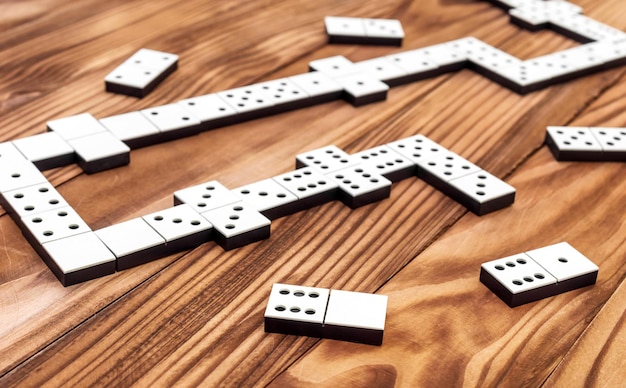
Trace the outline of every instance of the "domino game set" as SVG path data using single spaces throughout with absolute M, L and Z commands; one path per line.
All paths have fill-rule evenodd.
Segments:
M 515 188 L 421 134 L 350 154 L 333 145 L 296 155 L 295 170 L 230 190 L 214 180 L 173 192 L 173 207 L 93 231 L 49 182 L 40 171 L 77 163 L 88 175 L 130 163 L 130 150 L 198 134 L 204 131 L 343 98 L 355 106 L 386 100 L 389 88 L 468 68 L 522 95 L 561 82 L 626 63 L 626 34 L 582 15 L 582 9 L 566 1 L 516 0 L 489 0 L 508 11 L 512 23 L 531 30 L 550 28 L 584 44 L 578 47 L 523 61 L 472 37 L 358 62 L 339 56 L 312 60 L 306 73 L 186 99 L 169 104 L 97 119 L 88 112 L 47 122 L 48 132 L 0 144 L 0 203 L 62 284 L 67 286 L 123 270 L 215 240 L 226 251 L 270 237 L 271 221 L 337 199 L 353 209 L 388 198 L 394 182 L 416 176 L 452 198 L 479 216 L 510 206 L 515 200 Z M 265 331 L 345 340 L 378 345 L 382 344 L 387 296 L 281 284 L 274 284 L 265 314 Z M 566 242 L 482 264 L 479 280 L 511 307 L 595 283 L 599 268 Z M 586 128 L 548 127 L 545 141 L 557 160 L 626 161 L 626 130 L 619 128 Z M 105 90 L 137 97 L 146 95 L 178 67 L 178 55 L 142 48 L 105 77 Z M 355 44 L 380 44 L 401 46 L 404 33 L 398 20 L 326 17 L 325 24 L 330 43 Z M 363 304 L 372 307 L 369 315 L 363 312 Z

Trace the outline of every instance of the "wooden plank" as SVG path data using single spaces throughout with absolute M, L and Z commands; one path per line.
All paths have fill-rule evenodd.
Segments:
M 201 383 L 246 384 L 269 382 L 317 342 L 311 339 L 269 336 L 262 333 L 262 312 L 271 284 L 277 280 L 373 292 L 408 263 L 422 260 L 420 253 L 466 212 L 459 205 L 416 179 L 395 184 L 390 200 L 352 211 L 336 202 L 274 222 L 271 240 L 226 253 L 209 243 L 187 254 L 172 257 L 64 290 L 23 240 L 7 216 L 0 217 L 0 226 L 10 252 L 11 261 L 0 263 L 2 311 L 0 315 L 2 362 L 0 383 L 105 384 Z M 5 50 L 26 60 L 30 85 L 23 80 L 0 80 L 0 89 L 7 90 L 2 119 L 4 140 L 41 132 L 46 120 L 87 110 L 99 116 L 116 114 L 247 83 L 305 72 L 308 60 L 342 53 L 356 61 L 398 51 L 390 48 L 326 46 L 320 23 L 325 14 L 353 13 L 362 16 L 400 17 L 404 20 L 408 38 L 403 50 L 472 35 L 519 55 L 533 56 L 574 45 L 550 32 L 530 34 L 510 25 L 502 12 L 482 2 L 445 6 L 433 0 L 412 4 L 367 2 L 357 5 L 318 2 L 303 12 L 293 12 L 294 2 L 274 2 L 271 10 L 253 2 L 242 8 L 216 8 L 212 2 L 191 1 L 168 6 L 167 12 L 153 12 L 143 19 L 131 11 L 151 9 L 148 1 L 115 7 L 84 22 L 52 29 L 52 21 L 36 20 L 51 31 L 31 42 L 28 38 Z M 73 166 L 48 173 L 53 182 L 94 229 L 170 206 L 173 190 L 216 178 L 231 188 L 292 170 L 296 153 L 332 143 L 352 152 L 422 132 L 497 175 L 508 175 L 541 145 L 545 124 L 567 123 L 625 72 L 621 68 L 520 97 L 467 70 L 391 90 L 389 101 L 356 109 L 339 101 L 219 130 L 133 152 L 131 166 L 86 177 Z M 101 83 L 105 71 L 127 55 L 118 51 L 153 42 L 162 50 L 179 53 L 188 62 L 146 99 L 136 100 L 104 93 Z M 530 197 L 540 196 L 554 177 L 538 172 L 550 160 L 542 148 L 542 162 L 518 179 L 530 187 L 539 174 L 542 186 Z M 61 42 L 45 57 L 20 52 L 50 42 L 51 35 Z M 595 15 L 612 20 L 618 2 L 612 1 Z M 69 33 L 85 36 L 73 46 L 63 46 L 61 37 Z M 567 348 L 567 341 L 546 357 L 558 358 Z M 602 170 L 598 182 L 619 172 Z M 49 67 L 58 71 L 46 75 L 36 70 Z M 496 334 L 501 330 L 492 322 L 487 329 Z M 382 367 L 383 383 L 392 369 Z M 490 230 L 500 230 L 501 224 L 490 222 Z M 547 214 L 563 215 L 563 207 Z M 518 237 L 514 227 L 505 236 Z M 33 92 L 24 86 L 42 85 Z M 205 19 L 209 9 L 216 18 Z M 526 241 L 541 241 L 535 234 Z M 459 252 L 443 249 L 446 255 Z

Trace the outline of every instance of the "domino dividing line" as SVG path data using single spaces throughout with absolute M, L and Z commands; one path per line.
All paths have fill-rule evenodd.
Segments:
M 354 209 L 389 197 L 393 183 L 416 175 L 480 216 L 514 203 L 515 189 L 506 183 L 422 135 L 416 135 L 350 155 L 335 146 L 329 146 L 296 155 L 296 170 L 230 190 L 216 181 L 210 181 L 174 192 L 174 207 L 93 231 L 45 178 L 41 172 L 10 143 L 0 143 L 0 202 L 20 228 L 26 238 L 62 283 L 66 286 L 123 270 L 181 251 L 191 249 L 212 240 L 227 251 L 270 237 L 271 220 L 332 201 L 339 200 Z

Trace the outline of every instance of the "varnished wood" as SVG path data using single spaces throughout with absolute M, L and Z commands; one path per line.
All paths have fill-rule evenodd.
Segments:
M 63 288 L 3 211 L 0 223 L 0 385 L 223 385 L 452 386 L 609 384 L 623 382 L 626 204 L 623 163 L 556 163 L 542 142 L 546 125 L 626 126 L 623 97 L 626 68 L 617 68 L 521 97 L 468 70 L 391 89 L 387 101 L 358 108 L 338 101 L 203 133 L 197 136 L 133 151 L 129 166 L 87 176 L 76 165 L 45 172 L 48 178 L 94 230 L 171 206 L 173 191 L 215 178 L 231 189 L 292 170 L 297 153 L 332 143 L 351 153 L 421 132 L 512 184 L 518 191 L 514 206 L 479 218 L 415 177 L 395 184 L 389 199 L 354 210 L 336 202 L 273 221 L 271 239 L 227 252 L 213 243 L 81 285 Z M 302 73 L 310 60 L 340 54 L 356 61 L 469 36 L 476 37 L 524 59 L 575 46 L 574 42 L 548 31 L 531 33 L 512 26 L 504 12 L 481 1 L 304 2 L 293 0 L 240 2 L 197 1 L 51 1 L 0 3 L 0 142 L 44 132 L 46 121 L 87 111 L 100 118 L 251 83 Z M 390 298 L 384 342 L 381 347 L 263 333 L 263 309 L 274 281 L 388 294 Z M 510 310 L 477 280 L 481 262 L 566 240 L 601 266 L 597 285 Z M 142 100 L 104 92 L 103 77 L 141 46 L 179 54 L 180 68 Z M 402 48 L 326 44 L 322 21 L 325 15 L 400 18 L 407 36 Z M 626 29 L 621 0 L 579 0 L 586 14 L 619 29 Z

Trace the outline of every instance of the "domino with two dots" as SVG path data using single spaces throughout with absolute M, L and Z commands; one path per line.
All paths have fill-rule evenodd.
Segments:
M 626 129 L 622 128 L 578 127 L 563 127 L 551 126 L 547 128 L 545 142 L 557 161 L 626 161 Z
M 178 56 L 174 54 L 143 48 L 135 53 L 105 77 L 105 90 L 109 92 L 117 93 L 142 98 L 148 94 L 161 82 L 168 76 L 177 69 L 178 63 Z
M 144 109 L 140 111 L 145 117 L 149 121 L 159 130 L 159 141 L 164 142 L 185 137 L 196 135 L 205 129 L 202 122 L 181 105 L 176 103 Z
M 481 266 L 480 281 L 510 307 L 514 307 L 576 289 L 595 284 L 599 267 L 592 262 L 568 243 L 560 243 L 484 263 Z
M 381 295 L 313 287 L 307 287 L 276 283 L 272 288 L 264 316 L 264 322 L 265 332 L 307 336 L 347 341 L 375 345 L 382 345 L 388 297 Z
M 324 21 L 329 43 L 356 44 L 383 45 L 401 46 L 404 36 L 404 32 L 401 24 L 399 20 L 391 19 L 373 19 L 346 17 L 326 16 Z

